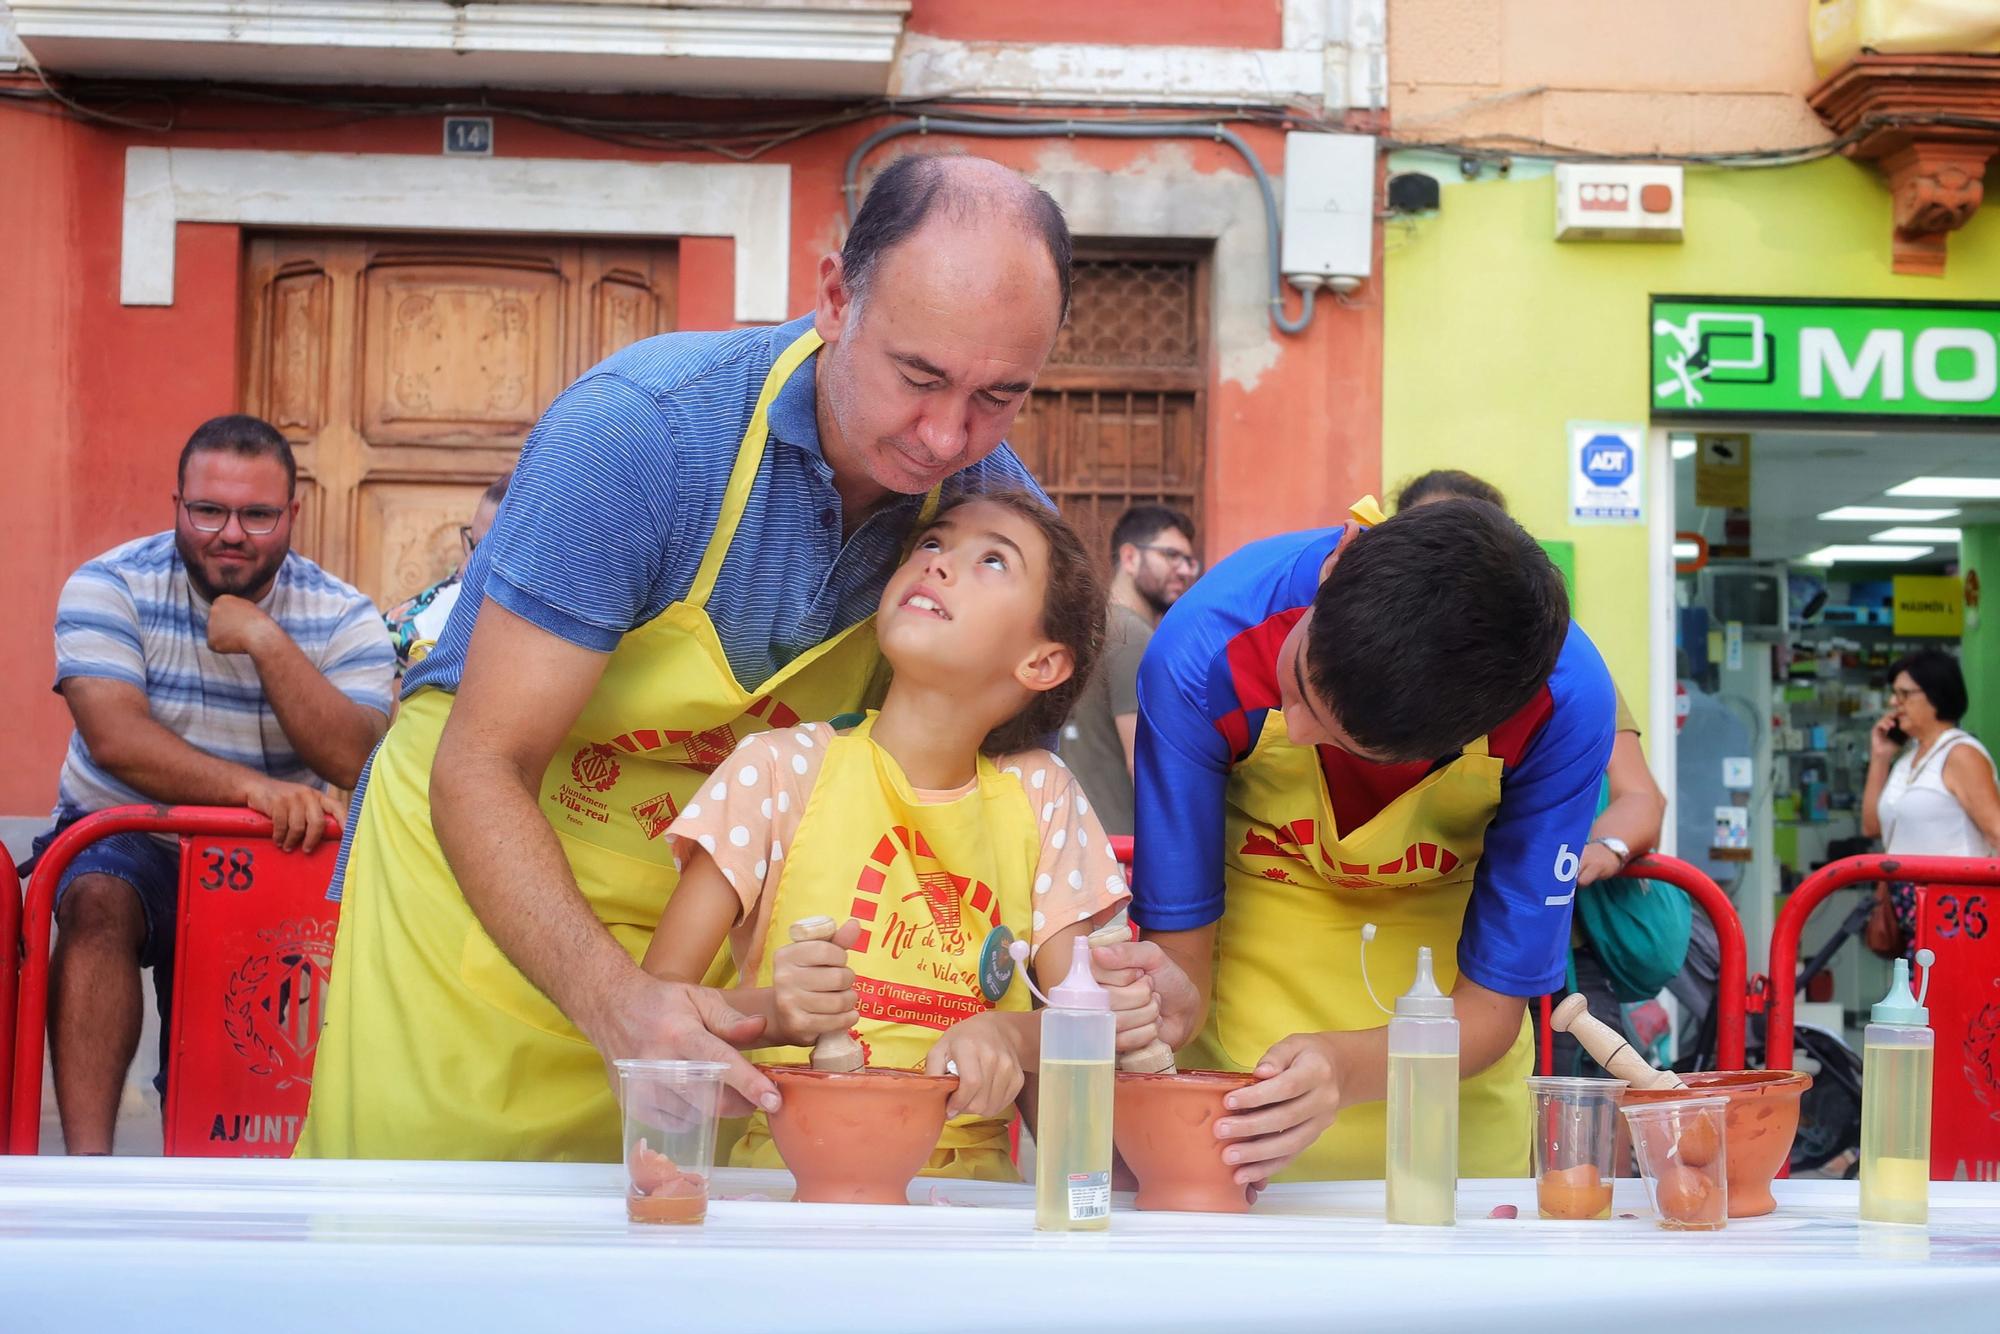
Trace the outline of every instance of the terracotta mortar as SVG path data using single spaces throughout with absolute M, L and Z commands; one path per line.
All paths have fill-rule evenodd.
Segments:
M 768 1117 L 773 1140 L 797 1184 L 795 1199 L 803 1202 L 906 1204 L 909 1181 L 922 1169 L 940 1139 L 948 1101 L 959 1082 L 956 1076 L 931 1076 L 912 1071 L 879 1069 L 844 1072 L 819 1071 L 796 1065 L 760 1065 L 777 1085 L 784 1105 Z
M 1223 1143 L 1215 1137 L 1214 1123 L 1227 1112 L 1222 1099 L 1230 1092 L 1257 1082 L 1250 1074 L 1204 1071 L 1154 1074 L 1117 1074 L 1113 1128 L 1116 1147 L 1138 1182 L 1137 1207 L 1144 1210 L 1239 1213 L 1249 1210 L 1248 1190 L 1232 1180 L 1236 1168 L 1222 1161 Z
M 1812 1085 L 1811 1076 L 1796 1071 L 1741 1071 L 1699 1072 L 1685 1074 L 1686 1089 L 1628 1089 L 1623 1098 L 1626 1106 L 1702 1095 L 1728 1097 L 1725 1127 L 1728 1216 L 1732 1218 L 1754 1217 L 1772 1212 L 1776 1205 L 1769 1184 L 1787 1161 L 1797 1128 L 1802 1093 Z M 1626 1129 L 1621 1127 L 1616 1161 L 1627 1162 Z

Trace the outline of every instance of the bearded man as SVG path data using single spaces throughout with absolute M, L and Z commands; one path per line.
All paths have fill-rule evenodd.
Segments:
M 56 618 L 57 685 L 76 722 L 61 773 L 53 827 L 34 842 L 35 857 L 67 826 L 96 810 L 136 803 L 248 806 L 270 817 L 278 846 L 312 851 L 341 809 L 330 790 L 352 788 L 387 725 L 396 658 L 378 614 L 366 597 L 289 548 L 298 510 L 295 460 L 285 437 L 262 419 L 231 414 L 201 424 L 179 454 L 172 529 L 123 544 L 84 564 L 64 585 Z M 178 845 L 171 837 L 122 833 L 92 843 L 69 865 L 58 888 L 49 1013 L 55 1084 L 67 1150 L 73 1154 L 109 1154 L 120 1095 L 142 1028 L 141 970 L 152 967 L 162 1030 L 157 1088 L 164 1092 L 177 911 Z

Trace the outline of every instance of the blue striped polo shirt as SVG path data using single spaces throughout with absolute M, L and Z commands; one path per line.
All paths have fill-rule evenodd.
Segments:
M 194 590 L 171 531 L 130 541 L 84 564 L 66 583 L 59 598 L 55 630 L 58 684 L 76 677 L 122 681 L 143 691 L 153 718 L 190 745 L 206 753 L 281 780 L 324 788 L 329 786 L 308 768 L 281 727 L 249 656 L 215 653 L 206 643 L 210 602 Z M 376 609 L 361 593 L 295 552 L 285 558 L 261 607 L 346 698 L 387 715 L 392 701 L 394 648 Z M 60 777 L 58 814 L 154 800 L 96 764 L 80 731 L 71 738 Z
M 604 653 L 688 593 L 720 512 L 723 493 L 764 379 L 781 352 L 812 326 L 810 315 L 773 328 L 664 334 L 628 346 L 585 374 L 553 403 L 529 436 L 496 521 L 468 564 L 460 597 L 432 653 L 406 673 L 404 690 L 457 687 L 477 612 L 487 597 L 567 642 Z M 803 652 L 872 613 L 921 505 L 922 496 L 893 497 L 842 541 L 842 506 L 820 446 L 815 407 L 815 355 L 785 382 L 768 415 L 771 434 L 736 538 L 725 558 L 707 607 L 738 683 L 753 689 Z M 1005 444 L 947 481 L 945 493 L 1010 485 L 1040 488 Z

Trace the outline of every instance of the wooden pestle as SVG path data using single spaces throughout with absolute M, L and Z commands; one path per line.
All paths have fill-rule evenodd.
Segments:
M 811 1056 L 812 1069 L 833 1072 L 851 1072 L 861 1070 L 865 1062 L 861 1046 L 851 1033 L 843 1032 L 822 1034 L 815 1042 Z M 830 916 L 820 915 L 797 920 L 788 928 L 791 939 L 796 942 L 830 940 L 838 931 L 840 924 Z
M 1174 1051 L 1157 1038 L 1144 1047 L 1130 1052 L 1120 1053 L 1117 1059 L 1117 1069 L 1123 1072 L 1141 1074 L 1172 1073 L 1176 1072 L 1176 1059 Z M 1094 946 L 1109 946 L 1130 943 L 1132 936 L 1123 924 L 1112 924 L 1088 935 L 1089 942 Z
M 1655 1070 L 1622 1036 L 1589 1013 L 1587 1002 L 1582 993 L 1571 993 L 1555 1006 L 1551 1016 L 1551 1031 L 1571 1033 L 1592 1057 L 1611 1077 L 1625 1080 L 1632 1089 L 1676 1089 L 1687 1087 L 1679 1075 L 1670 1070 Z

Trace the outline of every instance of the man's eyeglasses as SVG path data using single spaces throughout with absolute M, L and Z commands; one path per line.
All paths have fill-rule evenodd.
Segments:
M 231 507 L 209 502 L 188 502 L 183 499 L 181 503 L 192 527 L 200 531 L 214 533 L 226 528 L 233 514 L 246 535 L 261 536 L 273 533 L 287 512 L 284 507 L 262 506 Z
M 459 525 L 458 531 L 463 551 L 469 557 L 474 551 L 478 543 L 473 534 L 471 525 Z
M 1191 553 L 1159 544 L 1134 543 L 1138 550 L 1159 554 L 1177 568 L 1198 574 L 1202 568 L 1200 559 Z

